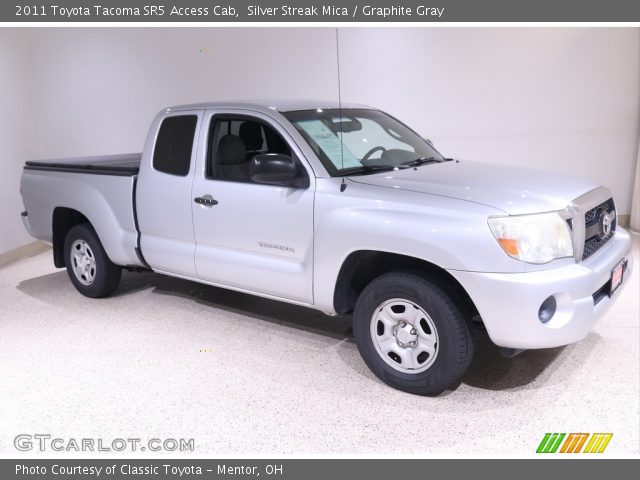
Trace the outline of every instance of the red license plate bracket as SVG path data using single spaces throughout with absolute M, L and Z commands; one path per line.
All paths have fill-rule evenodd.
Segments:
M 609 296 L 612 296 L 618 288 L 622 285 L 624 278 L 624 272 L 626 267 L 627 261 L 623 260 L 617 264 L 612 270 L 611 277 L 611 284 Z

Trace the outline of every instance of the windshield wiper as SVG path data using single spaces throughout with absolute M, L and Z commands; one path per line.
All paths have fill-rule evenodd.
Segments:
M 356 167 L 348 168 L 338 172 L 336 176 L 345 176 L 363 174 L 374 173 L 394 170 L 399 169 L 399 166 L 387 165 L 364 165 L 360 167 Z
M 434 157 L 421 157 L 411 161 L 395 165 L 365 165 L 358 167 L 352 167 L 338 172 L 336 176 L 345 176 L 363 174 L 374 173 L 395 170 L 399 170 L 434 163 L 441 163 L 452 159 L 438 159 Z
M 440 163 L 444 160 L 439 160 L 434 157 L 421 157 L 406 163 L 403 163 L 402 166 L 407 167 L 415 167 L 427 164 L 434 163 Z

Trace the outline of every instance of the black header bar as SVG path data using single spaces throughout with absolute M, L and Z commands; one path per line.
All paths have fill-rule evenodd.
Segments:
M 231 0 L 224 1 L 190 0 L 56 0 L 44 2 L 39 0 L 0 1 L 0 22 L 62 22 L 66 23 L 89 22 L 171 22 L 180 23 L 203 22 L 217 24 L 248 22 L 339 22 L 343 23 L 374 22 L 417 22 L 421 23 L 480 22 L 640 22 L 640 2 L 631 0 L 407 0 Z

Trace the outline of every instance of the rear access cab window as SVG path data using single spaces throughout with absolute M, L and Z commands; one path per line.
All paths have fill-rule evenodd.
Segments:
M 181 176 L 185 176 L 189 173 L 191 162 L 191 157 L 197 121 L 197 115 L 183 115 L 168 117 L 164 119 L 158 133 L 153 159 L 153 168 L 161 172 L 173 175 Z

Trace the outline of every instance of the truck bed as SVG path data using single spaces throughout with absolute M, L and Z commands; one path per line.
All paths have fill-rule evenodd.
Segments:
M 75 173 L 121 176 L 132 176 L 138 174 L 140 165 L 141 157 L 140 153 L 128 154 L 60 159 L 41 161 L 27 161 L 25 165 L 25 170 L 57 171 Z
M 137 222 L 135 197 L 141 154 L 127 154 L 37 161 L 30 161 L 26 163 L 21 181 L 21 189 L 25 210 L 21 216 L 26 227 L 34 238 L 53 243 L 55 218 L 73 211 L 81 212 L 93 225 L 110 259 L 119 265 L 136 266 L 145 266 L 137 251 L 139 236 Z

